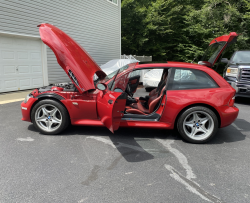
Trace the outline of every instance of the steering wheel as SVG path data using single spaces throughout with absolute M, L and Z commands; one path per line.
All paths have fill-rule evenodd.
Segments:
M 133 97 L 133 93 L 131 91 L 129 84 L 128 84 L 125 91 L 130 97 Z

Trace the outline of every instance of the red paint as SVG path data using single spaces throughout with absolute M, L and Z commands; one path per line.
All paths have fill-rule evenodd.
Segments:
M 232 32 L 228 35 L 224 35 L 216 38 L 211 41 L 209 45 L 210 45 L 217 42 L 224 42 L 222 41 L 230 43 L 234 38 L 238 36 L 239 35 L 235 32 Z
M 215 60 L 212 65 L 212 68 L 217 61 L 222 53 L 233 40 L 234 39 L 238 37 L 238 34 L 236 32 L 232 32 L 228 35 L 224 35 L 216 38 L 211 41 L 209 46 L 217 42 L 226 42 L 226 43 L 221 50 L 217 56 Z
M 55 87 L 57 86 L 53 87 L 52 86 L 51 91 L 63 91 L 63 88 L 61 87 Z
M 22 120 L 25 121 L 31 122 L 31 116 L 30 118 L 31 108 L 33 105 L 38 99 L 34 98 L 30 98 L 27 103 L 22 102 L 21 105 L 22 116 Z
M 213 70 L 205 66 L 195 64 L 179 62 L 172 62 L 152 64 L 141 64 L 137 63 L 129 64 L 128 68 L 117 75 L 115 83 L 115 88 L 119 88 L 125 91 L 128 81 L 128 74 L 135 69 L 156 68 L 185 68 L 201 70 L 205 72 L 213 78 L 219 87 L 219 88 L 187 90 L 167 90 L 156 113 L 161 115 L 160 121 L 143 121 L 121 120 L 125 108 L 126 98 L 126 94 L 119 92 L 114 92 L 107 89 L 103 91 L 96 90 L 93 81 L 93 76 L 95 72 L 101 78 L 100 82 L 110 83 L 104 80 L 105 74 L 101 71 L 99 67 L 83 48 L 79 45 L 71 38 L 63 32 L 54 26 L 47 24 L 42 24 L 39 29 L 43 42 L 51 47 L 57 58 L 58 62 L 67 73 L 69 69 L 73 72 L 79 83 L 78 87 L 79 92 L 65 92 L 62 88 L 54 87 L 49 91 L 40 93 L 37 89 L 31 92 L 34 98 L 30 98 L 27 103 L 22 102 L 21 107 L 27 110 L 22 109 L 23 121 L 30 121 L 30 113 L 35 103 L 39 99 L 49 99 L 49 97 L 41 97 L 50 94 L 62 97 L 59 102 L 68 110 L 72 126 L 73 125 L 106 126 L 112 133 L 120 127 L 131 127 L 158 128 L 173 129 L 178 115 L 186 108 L 193 105 L 204 105 L 209 107 L 218 113 L 221 123 L 221 128 L 231 124 L 237 118 L 239 110 L 234 105 L 234 100 L 235 90 L 217 73 Z M 227 40 L 229 43 L 237 34 L 231 32 L 229 36 L 223 36 L 215 40 L 219 41 Z M 156 97 L 150 100 L 149 104 L 158 103 L 159 100 L 155 101 Z M 156 94 L 155 90 L 150 93 L 151 97 Z M 147 113 L 152 112 L 154 108 L 152 107 Z M 126 108 L 131 110 L 131 107 Z
M 107 93 L 103 95 L 102 91 L 98 94 L 97 99 L 97 111 L 101 121 L 111 132 L 113 132 L 119 128 L 120 121 L 124 114 L 123 112 L 125 108 L 126 100 L 126 98 L 121 98 L 123 93 L 117 92 L 108 91 Z
M 39 25 L 39 30 L 42 41 L 52 49 L 57 59 L 59 65 L 63 68 L 65 72 L 69 75 L 69 70 L 71 70 L 77 79 L 80 86 L 76 85 L 77 89 L 82 93 L 83 92 L 91 89 L 95 89 L 93 78 L 94 74 L 99 75 L 97 76 L 103 79 L 106 75 L 87 52 L 84 48 L 83 48 L 69 36 L 61 30 L 54 26 L 49 24 L 44 23 L 44 24 Z M 72 82 L 75 83 L 73 79 Z

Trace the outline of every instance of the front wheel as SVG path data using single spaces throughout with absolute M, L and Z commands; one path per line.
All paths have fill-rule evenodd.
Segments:
M 50 135 L 54 135 L 59 133 L 65 129 L 69 124 L 69 118 L 68 113 L 66 109 L 63 105 L 56 101 L 48 99 L 40 101 L 33 107 L 31 114 L 31 118 L 34 125 L 41 133 Z
M 197 107 L 192 107 L 183 112 L 179 118 L 177 122 L 177 128 L 179 133 L 182 137 L 184 139 L 189 142 L 194 143 L 204 143 L 211 139 L 216 133 L 218 129 L 218 119 L 214 112 L 210 109 L 202 106 L 195 106 Z

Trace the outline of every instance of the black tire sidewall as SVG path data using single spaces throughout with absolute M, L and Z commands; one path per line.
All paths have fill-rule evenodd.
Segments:
M 191 107 L 186 110 L 182 113 L 178 119 L 177 124 L 177 129 L 182 138 L 187 141 L 191 143 L 198 144 L 206 143 L 207 142 L 213 138 L 217 131 L 219 126 L 218 119 L 215 113 L 210 109 L 206 107 L 202 106 L 194 106 L 196 107 Z M 186 135 L 185 131 L 184 133 L 183 124 L 184 120 L 188 114 L 189 114 L 195 111 L 203 111 L 209 114 L 212 118 L 214 122 L 214 127 L 213 131 L 210 135 L 210 136 L 203 140 L 196 140 L 192 139 Z
M 69 116 L 67 110 L 62 104 L 57 101 L 49 99 L 44 99 L 46 100 L 42 100 L 37 103 L 36 103 L 31 112 L 31 119 L 33 123 L 33 124 L 36 128 L 37 129 L 43 134 L 49 135 L 53 135 L 57 134 L 61 132 L 68 127 L 69 123 Z M 45 104 L 49 104 L 53 105 L 58 108 L 62 116 L 62 122 L 60 127 L 54 131 L 53 132 L 49 132 L 45 131 L 37 125 L 36 121 L 35 120 L 35 113 L 38 108 L 42 105 L 44 105 Z

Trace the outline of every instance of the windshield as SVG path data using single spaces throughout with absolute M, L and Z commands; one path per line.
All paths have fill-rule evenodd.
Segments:
M 250 51 L 238 51 L 238 53 L 237 51 L 231 60 L 231 63 L 237 64 L 235 63 L 250 63 Z
M 227 42 L 219 42 L 215 43 L 209 46 L 204 55 L 202 58 L 202 61 L 207 61 L 211 63 L 212 64 L 213 64 L 219 53 L 222 49 L 226 43 Z
M 109 84 L 108 85 L 109 90 L 114 91 L 114 90 L 119 89 L 121 91 L 125 91 L 125 89 L 126 89 L 129 77 L 128 77 L 133 70 L 135 66 L 135 64 L 130 64 L 126 65 L 121 68 L 113 74 L 113 73 L 110 74 L 106 77 L 109 77 L 109 75 L 113 76 L 110 80 Z
M 119 72 L 120 73 L 125 70 L 130 66 L 126 65 L 117 70 L 111 73 L 105 77 L 106 81 L 112 78 Z
M 126 65 L 122 67 L 121 68 L 114 71 L 105 77 L 105 78 L 101 81 L 105 83 L 106 82 L 111 79 L 115 76 L 118 75 L 116 74 L 125 70 L 130 66 Z M 99 78 L 94 81 L 96 85 L 100 80 Z

